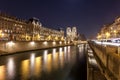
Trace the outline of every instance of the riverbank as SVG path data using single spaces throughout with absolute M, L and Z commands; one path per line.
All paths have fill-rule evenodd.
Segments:
M 73 43 L 61 41 L 38 41 L 40 42 L 36 41 L 21 41 L 23 42 L 19 41 L 2 41 L 4 42 L 0 42 L 1 46 L 0 44 L 0 57 L 2 55 L 6 55 L 22 52 L 31 51 L 45 49 L 59 47 L 73 45 Z
M 87 80 L 99 80 L 97 79 L 102 80 L 107 80 L 103 74 L 102 74 L 100 70 L 97 62 L 93 53 L 93 52 L 89 46 L 88 45 L 87 51 L 88 49 L 87 54 Z

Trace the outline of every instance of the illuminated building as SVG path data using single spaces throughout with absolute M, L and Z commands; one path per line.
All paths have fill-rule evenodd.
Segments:
M 72 40 L 74 40 L 77 36 L 77 31 L 76 27 L 72 27 Z
M 23 41 L 28 41 L 35 40 L 33 41 L 49 40 L 64 40 L 64 31 L 61 30 L 61 31 L 50 29 L 42 26 L 42 24 L 38 21 L 40 20 L 34 17 L 28 20 L 23 20 L 13 16 L 8 15 L 4 13 L 0 12 L 0 40 L 8 40 Z
M 70 41 L 72 36 L 71 32 L 72 34 L 72 32 L 70 27 L 67 27 L 66 32 L 66 36 L 68 41 Z
M 77 31 L 76 27 L 72 27 L 72 29 L 69 27 L 67 27 L 66 32 L 66 36 L 68 41 L 72 41 L 76 39 L 75 38 L 77 37 Z
M 119 17 L 115 19 L 113 23 L 105 25 L 102 27 L 97 36 L 97 38 L 102 39 L 115 38 L 119 38 L 120 36 L 120 17 Z M 109 37 L 106 35 L 109 34 Z

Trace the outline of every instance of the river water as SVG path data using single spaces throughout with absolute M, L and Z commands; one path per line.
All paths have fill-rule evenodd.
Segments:
M 50 49 L 35 51 L 26 52 L 17 54 L 9 55 L 5 56 L 1 56 L 0 59 L 0 80 L 87 80 L 86 75 L 87 77 L 87 67 L 86 60 L 85 45 L 81 44 L 82 45 L 74 46 L 70 46 L 54 48 Z

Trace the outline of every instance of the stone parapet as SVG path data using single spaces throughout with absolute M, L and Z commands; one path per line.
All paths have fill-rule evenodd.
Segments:
M 89 44 L 94 52 L 95 55 L 98 63 L 100 65 L 101 71 L 106 77 L 108 80 L 120 80 L 120 57 L 118 53 L 117 52 L 117 47 L 111 46 L 105 46 L 99 45 L 93 42 L 89 42 Z

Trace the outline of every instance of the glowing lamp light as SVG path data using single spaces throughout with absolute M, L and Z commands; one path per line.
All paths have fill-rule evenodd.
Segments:
M 116 30 L 114 30 L 114 33 L 116 33 Z
M 6 32 L 7 32 L 7 30 L 3 30 Z
M 11 41 L 7 43 L 9 46 L 13 46 L 15 43 L 12 41 Z
M 107 39 L 108 38 L 110 37 L 110 33 L 107 32 L 106 35 Z
M 2 33 L 2 36 L 4 36 L 4 33 Z
M 57 43 L 54 41 L 53 44 L 54 45 Z
M 59 43 L 62 44 L 61 40 Z
M 47 41 L 46 41 L 42 43 L 45 45 L 47 45 Z
M 29 43 L 32 45 L 34 45 L 36 43 L 33 41 Z

